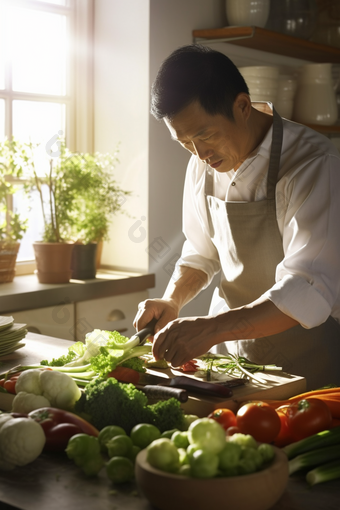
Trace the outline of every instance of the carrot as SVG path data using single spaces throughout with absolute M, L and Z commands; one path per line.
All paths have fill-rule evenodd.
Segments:
M 337 393 L 340 397 L 340 387 L 334 387 L 332 388 L 327 388 L 316 390 L 314 390 L 300 394 L 290 398 L 289 400 L 300 399 L 304 399 L 308 397 L 313 397 L 317 395 L 326 395 L 332 393 Z

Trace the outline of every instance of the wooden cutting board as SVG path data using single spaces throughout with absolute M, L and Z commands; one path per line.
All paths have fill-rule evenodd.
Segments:
M 302 377 L 289 374 L 282 372 L 257 372 L 257 376 L 264 380 L 264 384 L 253 381 L 248 382 L 243 386 L 233 388 L 233 396 L 227 399 L 223 398 L 209 396 L 189 393 L 189 397 L 187 402 L 181 404 L 186 414 L 194 414 L 200 417 L 206 416 L 215 409 L 221 408 L 228 408 L 236 412 L 239 407 L 240 403 L 250 400 L 284 400 L 306 391 L 306 379 Z M 174 369 L 160 370 L 152 369 L 148 369 L 147 372 L 154 375 L 160 375 L 166 378 L 178 375 L 188 375 Z M 189 376 L 195 379 L 200 379 L 194 376 Z

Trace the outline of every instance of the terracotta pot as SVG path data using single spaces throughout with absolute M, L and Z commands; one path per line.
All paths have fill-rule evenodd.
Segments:
M 15 274 L 15 268 L 17 256 L 19 250 L 20 244 L 19 242 L 14 242 L 0 241 L 0 283 L 5 283 L 12 282 L 14 278 Z
M 101 263 L 101 259 L 103 248 L 103 241 L 101 240 L 97 242 L 96 262 L 96 265 L 97 271 L 100 267 Z
M 71 277 L 71 262 L 72 252 L 74 247 L 74 243 L 55 243 L 35 242 L 33 244 L 37 268 L 37 275 L 40 283 L 68 283 Z
M 96 274 L 96 263 L 97 243 L 92 243 L 88 244 L 75 244 L 72 254 L 71 263 L 72 279 L 77 279 L 82 280 L 91 279 L 95 278 Z

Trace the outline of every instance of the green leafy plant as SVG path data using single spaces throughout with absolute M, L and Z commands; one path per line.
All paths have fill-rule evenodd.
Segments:
M 20 182 L 25 172 L 31 167 L 32 163 L 30 155 L 29 147 L 15 140 L 6 140 L 0 141 L 0 241 L 13 242 L 19 241 L 23 236 L 28 227 L 28 222 L 27 218 L 23 218 L 10 207 L 12 196 L 21 188 L 26 193 L 29 191 L 27 185 Z
M 62 242 L 71 240 L 85 244 L 107 239 L 109 228 L 113 215 L 121 211 L 125 198 L 131 192 L 122 190 L 116 182 L 113 176 L 114 170 L 118 161 L 116 155 L 96 153 L 92 154 L 72 152 L 67 149 L 64 142 L 60 142 L 60 156 L 49 158 L 49 171 L 43 175 L 39 174 L 34 166 L 31 182 L 31 188 L 39 193 L 44 226 L 43 242 Z

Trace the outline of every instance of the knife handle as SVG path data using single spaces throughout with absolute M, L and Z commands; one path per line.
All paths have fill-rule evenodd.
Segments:
M 154 333 L 154 328 L 158 320 L 159 319 L 153 318 L 147 325 L 146 327 L 141 330 L 137 332 L 136 332 L 134 336 L 139 338 L 140 340 L 140 345 L 141 345 L 145 342 L 148 337 L 153 335 Z
M 181 402 L 181 403 L 185 403 L 188 399 L 188 394 L 186 390 L 178 388 L 161 386 L 153 385 L 146 385 L 144 386 L 140 385 L 135 386 L 142 391 L 151 398 L 155 398 L 165 400 L 171 398 L 175 398 Z

